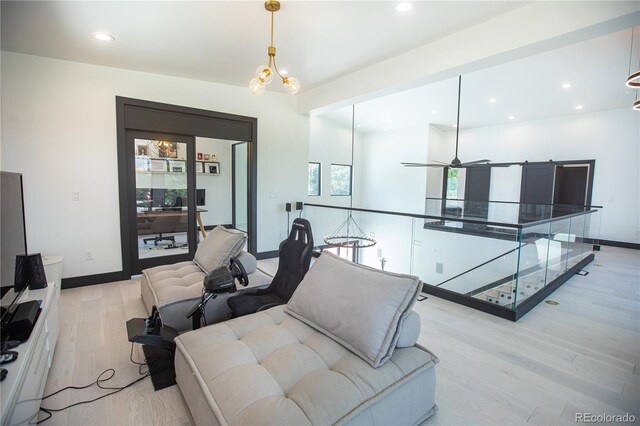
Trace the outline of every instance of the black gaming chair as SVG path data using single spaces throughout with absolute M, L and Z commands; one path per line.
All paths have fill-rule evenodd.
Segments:
M 265 289 L 259 290 L 255 293 L 236 296 L 228 298 L 227 302 L 233 317 L 237 317 L 249 314 L 281 304 L 286 304 L 309 269 L 313 248 L 313 238 L 310 224 L 306 219 L 298 218 L 293 222 L 291 231 L 287 239 L 280 244 L 279 251 L 279 262 L 278 269 L 271 284 Z

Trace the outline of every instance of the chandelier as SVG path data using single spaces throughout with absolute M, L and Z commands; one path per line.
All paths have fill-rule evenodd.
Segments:
M 269 56 L 268 65 L 261 65 L 257 68 L 255 77 L 249 82 L 249 88 L 253 94 L 258 95 L 264 92 L 266 84 L 269 84 L 273 79 L 274 75 L 274 71 L 282 81 L 286 92 L 290 94 L 296 94 L 300 88 L 300 84 L 298 79 L 284 75 L 277 69 L 276 60 L 276 49 L 273 42 L 274 26 L 274 13 L 280 9 L 280 2 L 276 0 L 267 0 L 264 5 L 265 9 L 271 13 L 271 41 L 267 51 Z

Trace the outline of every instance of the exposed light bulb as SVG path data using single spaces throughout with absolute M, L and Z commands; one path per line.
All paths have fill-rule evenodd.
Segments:
M 265 89 L 265 85 L 264 80 L 260 80 L 262 79 L 256 77 L 250 81 L 249 86 L 250 89 L 253 95 L 258 95 L 263 93 Z
M 412 9 L 413 5 L 411 2 L 400 2 L 395 6 L 395 10 L 399 12 L 406 12 Z
M 265 65 L 260 65 L 256 70 L 256 78 L 261 79 L 265 83 L 263 84 L 268 84 L 272 81 L 273 77 L 273 73 L 270 67 L 269 67 Z
M 284 87 L 286 92 L 290 94 L 297 94 L 300 89 L 300 85 L 299 80 L 293 77 L 284 77 L 283 80 Z
M 114 41 L 115 39 L 115 37 L 107 33 L 101 32 L 96 32 L 92 33 L 93 37 L 99 40 L 104 41 Z

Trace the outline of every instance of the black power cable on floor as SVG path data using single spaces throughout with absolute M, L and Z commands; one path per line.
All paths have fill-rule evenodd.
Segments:
M 40 410 L 48 414 L 49 416 L 40 420 L 35 424 L 39 424 L 51 418 L 54 412 L 58 412 L 66 410 L 72 407 L 84 404 L 91 403 L 124 390 L 143 380 L 151 375 L 149 370 L 142 372 L 142 366 L 148 366 L 156 360 L 146 360 L 142 363 L 133 360 L 133 342 L 132 344 L 130 358 L 131 362 L 139 366 L 139 373 L 142 377 L 135 380 L 124 386 L 116 387 L 103 386 L 102 384 L 114 377 L 116 372 L 114 368 L 109 368 L 103 371 L 98 377 L 96 381 L 84 386 L 67 386 L 42 398 L 43 401 L 66 390 L 71 389 L 79 390 L 88 388 L 95 385 L 102 389 L 114 391 L 90 400 L 82 401 L 60 408 L 48 408 L 40 407 Z M 106 373 L 111 373 L 107 378 L 102 378 Z

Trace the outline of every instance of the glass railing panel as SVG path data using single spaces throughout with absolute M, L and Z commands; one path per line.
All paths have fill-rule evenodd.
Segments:
M 551 223 L 542 224 L 523 228 L 521 231 L 521 244 L 519 264 L 516 294 L 516 304 L 520 304 L 547 285 L 548 281 L 548 273 L 549 256 L 551 252 L 550 248 L 552 245 L 550 237 Z
M 467 224 L 459 222 L 443 221 L 441 226 L 435 227 L 433 222 L 416 219 L 414 223 L 413 250 L 413 273 L 421 278 L 426 284 L 511 309 L 515 300 L 514 296 L 519 244 L 518 235 L 515 229 L 508 233 L 498 234 L 485 230 L 484 234 L 478 231 L 472 234 L 462 231 Z
M 412 246 L 412 218 L 410 217 L 360 212 L 354 212 L 353 217 L 366 235 L 376 240 L 376 245 L 358 250 L 358 263 L 368 266 L 392 272 L 407 274 L 411 274 Z
M 591 253 L 592 241 L 588 235 L 594 235 L 590 225 L 598 222 L 597 211 L 593 210 L 556 218 L 550 217 L 539 222 L 525 225 L 514 225 L 482 222 L 461 218 L 438 216 L 428 217 L 404 213 L 351 210 L 310 206 L 306 205 L 304 215 L 311 221 L 317 246 L 346 258 L 377 269 L 416 275 L 427 285 L 509 310 L 516 310 L 518 306 L 543 289 Z M 377 240 L 373 247 L 357 249 L 326 247 L 324 236 L 335 234 L 337 229 L 347 220 L 351 220 L 351 235 L 358 234 Z M 545 206 L 549 210 L 545 213 L 540 209 L 541 214 L 553 215 L 553 206 Z
M 571 226 L 570 233 L 567 239 L 568 253 L 567 268 L 571 268 L 577 264 L 582 260 L 583 251 L 585 250 L 584 237 L 585 215 L 580 216 L 571 217 Z
M 425 215 L 440 216 L 444 218 L 463 218 L 467 220 L 476 222 L 509 225 L 525 225 L 533 222 L 561 217 L 585 211 L 585 207 L 572 205 L 531 204 L 503 201 L 467 201 L 459 199 L 425 198 Z
M 303 216 L 311 223 L 314 240 L 315 247 L 323 247 L 325 244 L 324 237 L 332 234 L 345 222 L 348 217 L 348 210 L 325 208 L 319 208 L 307 205 L 304 205 Z
M 583 250 L 583 259 L 593 253 L 593 245 L 600 245 L 600 229 L 601 215 L 603 214 L 602 210 L 597 210 L 592 213 L 587 215 L 586 215 L 584 219 L 585 223 L 584 238 L 586 243 L 585 250 Z
M 567 269 L 567 263 L 569 247 L 567 241 L 567 239 L 570 233 L 570 218 L 566 218 L 550 222 L 550 227 L 548 241 L 548 263 L 547 282 L 551 282 L 563 274 Z

